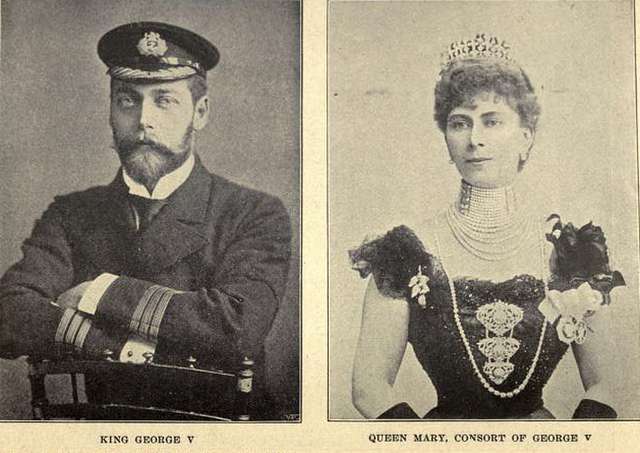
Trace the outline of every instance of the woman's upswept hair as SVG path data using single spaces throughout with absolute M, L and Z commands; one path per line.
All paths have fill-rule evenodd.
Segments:
M 505 100 L 520 116 L 521 125 L 535 131 L 540 112 L 540 108 L 532 85 L 528 77 L 521 68 L 512 63 L 479 58 L 461 60 L 453 63 L 442 72 L 435 88 L 435 112 L 434 116 L 440 130 L 444 132 L 446 128 L 448 115 L 454 109 L 471 101 L 473 97 L 486 92 L 492 92 Z

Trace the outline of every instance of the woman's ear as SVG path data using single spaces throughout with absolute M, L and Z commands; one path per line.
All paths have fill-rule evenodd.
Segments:
M 444 140 L 448 155 L 449 155 L 449 164 L 453 164 L 454 163 L 453 156 L 452 154 L 448 143 L 446 134 L 444 134 L 443 138 Z
M 522 150 L 520 153 L 520 160 L 524 162 L 529 158 L 529 155 L 534 143 L 535 134 L 530 128 L 524 127 L 522 130 L 523 141 L 524 141 Z
M 530 156 L 530 153 L 534 143 L 535 134 L 531 129 L 527 128 L 522 128 L 523 145 L 519 154 L 518 171 L 522 171 Z
M 193 127 L 196 130 L 201 130 L 207 124 L 209 116 L 209 100 L 207 95 L 200 98 L 196 103 L 194 110 Z

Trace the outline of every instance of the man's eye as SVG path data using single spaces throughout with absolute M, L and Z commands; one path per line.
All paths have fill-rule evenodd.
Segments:
M 486 120 L 485 121 L 485 126 L 490 127 L 494 127 L 499 125 L 503 123 L 498 119 L 494 118 L 490 118 Z
M 123 108 L 128 108 L 132 107 L 136 104 L 135 103 L 133 99 L 129 97 L 119 97 L 117 100 L 118 107 L 119 106 Z
M 156 101 L 159 106 L 167 106 L 172 105 L 177 103 L 176 99 L 171 97 L 161 97 L 156 100 Z

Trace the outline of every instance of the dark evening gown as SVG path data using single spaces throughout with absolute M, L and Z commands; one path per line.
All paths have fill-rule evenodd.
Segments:
M 408 339 L 419 362 L 435 387 L 437 394 L 437 406 L 426 414 L 424 418 L 521 418 L 543 409 L 542 390 L 568 348 L 568 344 L 560 340 L 556 328 L 557 320 L 551 325 L 537 308 L 545 296 L 544 282 L 534 276 L 522 274 L 501 282 L 464 278 L 454 280 L 461 323 L 477 365 L 480 371 L 488 360 L 479 349 L 478 342 L 487 335 L 486 329 L 476 316 L 477 308 L 498 301 L 514 305 L 522 309 L 522 318 L 513 328 L 511 336 L 519 341 L 519 348 L 510 358 L 514 370 L 500 384 L 486 380 L 495 390 L 506 393 L 514 390 L 523 382 L 533 362 L 539 343 L 543 323 L 547 323 L 538 359 L 528 384 L 514 397 L 501 397 L 488 391 L 475 373 L 455 321 L 449 281 L 438 258 L 429 253 L 411 229 L 400 226 L 350 252 L 352 262 L 363 278 L 372 272 L 379 290 L 385 296 L 406 299 L 410 307 Z M 428 292 L 421 304 L 411 294 L 409 283 L 419 270 L 428 277 Z

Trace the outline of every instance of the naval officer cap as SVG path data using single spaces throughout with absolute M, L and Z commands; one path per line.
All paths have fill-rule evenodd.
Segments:
M 218 63 L 219 53 L 215 46 L 198 34 L 170 24 L 155 22 L 137 22 L 120 26 L 108 32 L 98 42 L 98 56 L 108 67 L 108 74 L 114 78 L 133 81 L 167 81 L 183 79 L 198 74 L 205 77 L 207 72 Z

